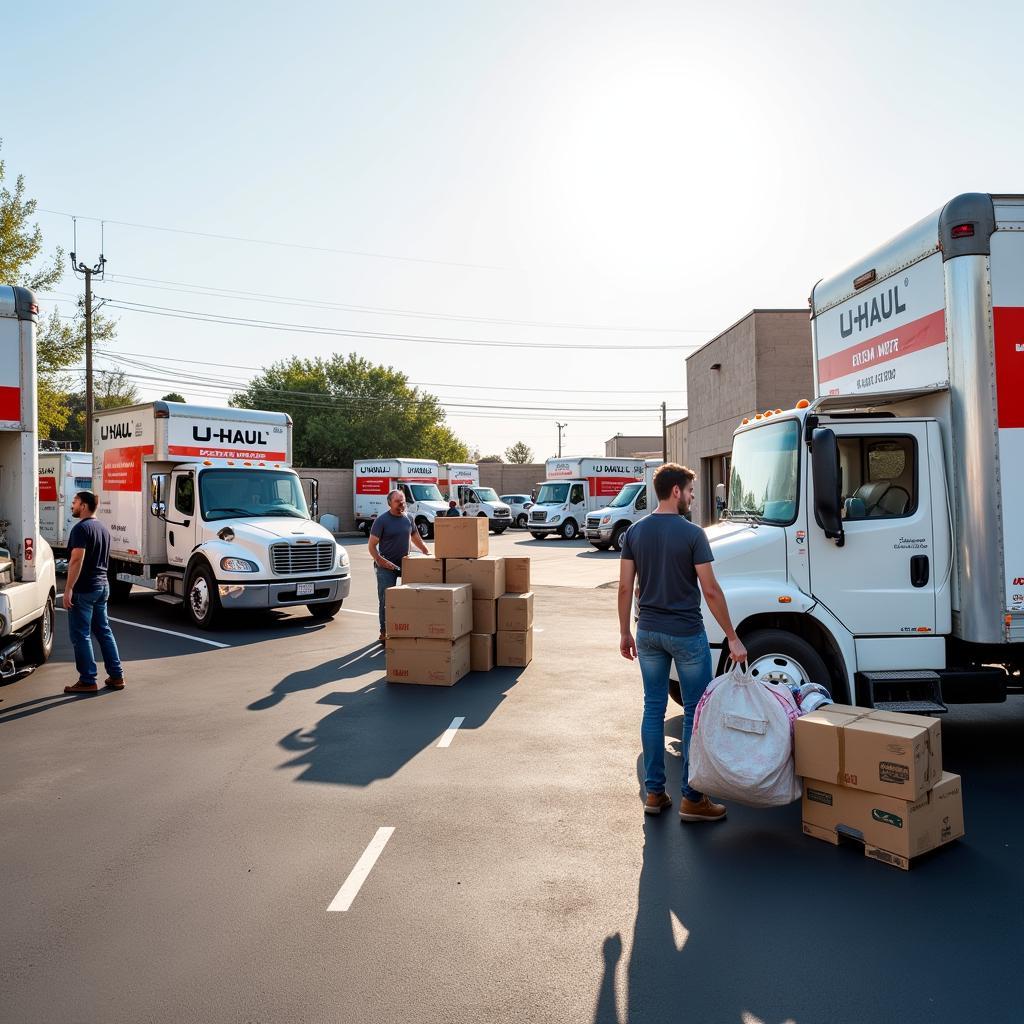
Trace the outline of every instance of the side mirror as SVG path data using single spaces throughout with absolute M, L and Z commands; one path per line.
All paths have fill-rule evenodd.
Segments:
M 726 506 L 726 488 L 724 483 L 720 483 L 716 485 L 715 492 L 715 499 L 716 511 L 720 517 Z
M 837 546 L 843 546 L 845 542 L 844 528 L 841 513 L 841 475 L 838 444 L 835 432 L 827 428 L 814 429 L 812 437 L 811 456 L 815 519 L 824 531 L 826 537 L 836 541 Z
M 319 482 L 317 478 L 300 478 L 300 483 L 303 488 L 304 494 L 307 498 L 307 503 L 309 508 L 310 518 L 314 521 L 318 521 L 318 508 Z
M 166 498 L 169 478 L 168 474 L 154 474 L 151 478 L 151 515 L 158 517 L 162 517 L 166 515 Z

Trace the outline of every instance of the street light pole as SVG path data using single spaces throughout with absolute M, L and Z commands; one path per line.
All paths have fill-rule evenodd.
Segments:
M 561 458 L 562 454 L 562 431 L 567 425 L 567 423 L 560 423 L 556 421 L 556 426 L 558 430 L 558 458 Z

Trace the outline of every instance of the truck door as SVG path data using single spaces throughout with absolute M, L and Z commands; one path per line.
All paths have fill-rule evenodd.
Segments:
M 572 484 L 570 488 L 569 499 L 570 510 L 569 515 L 575 519 L 578 524 L 583 524 L 588 510 L 586 502 L 585 484 L 581 482 L 577 482 Z
M 459 485 L 457 492 L 454 496 L 457 500 L 465 515 L 469 516 L 476 515 L 477 510 L 475 506 L 476 498 L 474 491 L 469 485 Z
M 192 470 L 178 470 L 172 473 L 171 488 L 171 507 L 168 512 L 166 525 L 168 561 L 173 565 L 185 568 L 196 543 L 196 498 L 195 475 Z
M 934 537 L 926 423 L 892 421 L 885 423 L 830 422 L 838 440 L 842 481 L 844 546 L 837 546 L 814 521 L 812 484 L 807 481 L 809 569 L 812 593 L 855 635 L 926 635 L 936 630 Z

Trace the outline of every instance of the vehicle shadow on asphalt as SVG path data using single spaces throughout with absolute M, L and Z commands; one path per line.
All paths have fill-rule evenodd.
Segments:
M 101 686 L 98 692 L 82 694 L 67 694 L 62 691 L 52 694 L 35 698 L 7 707 L 0 706 L 0 725 L 15 721 L 84 700 L 89 700 L 118 692 Z

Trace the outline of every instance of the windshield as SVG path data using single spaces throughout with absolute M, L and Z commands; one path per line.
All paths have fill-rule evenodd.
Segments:
M 441 502 L 444 500 L 438 488 L 435 484 L 409 484 L 409 490 L 412 496 L 412 500 L 416 502 L 425 501 L 432 501 Z
M 545 483 L 541 488 L 537 498 L 537 504 L 561 504 L 567 501 L 570 483 Z
M 200 474 L 200 500 L 203 519 L 208 522 L 229 518 L 285 516 L 308 520 L 309 516 L 306 502 L 299 479 L 292 473 L 276 471 L 237 469 L 208 469 Z
M 795 521 L 797 506 L 799 435 L 799 423 L 791 420 L 743 432 L 734 438 L 728 500 L 729 513 L 739 518 L 749 515 L 765 522 L 787 524 Z
M 646 485 L 642 483 L 626 484 L 608 507 L 614 508 L 618 508 L 632 505 L 637 495 Z
M 477 497 L 480 501 L 491 502 L 496 502 L 499 500 L 497 494 L 493 488 L 478 487 L 475 489 Z

